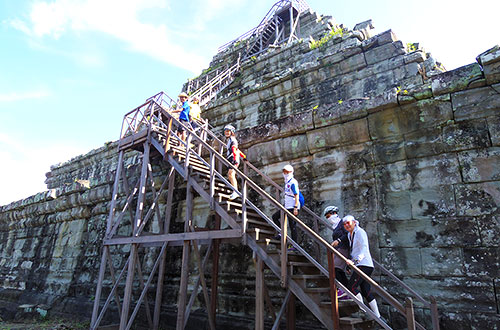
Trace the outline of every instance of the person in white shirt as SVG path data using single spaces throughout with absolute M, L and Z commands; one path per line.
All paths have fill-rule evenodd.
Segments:
M 240 161 L 240 153 L 237 140 L 235 136 L 235 127 L 231 125 L 226 125 L 224 128 L 224 135 L 227 139 L 227 143 L 226 148 L 227 148 L 226 157 L 229 161 L 234 167 L 238 168 Z M 228 171 L 228 178 L 231 184 L 235 189 L 229 197 L 231 201 L 239 196 L 236 192 L 238 188 L 238 185 L 236 177 L 236 171 L 231 167 Z
M 347 260 L 347 265 L 354 265 L 356 266 L 367 275 L 370 276 L 374 269 L 374 265 L 372 259 L 369 248 L 367 233 L 359 226 L 359 222 L 351 215 L 347 215 L 342 219 L 344 226 L 348 233 L 348 237 L 350 250 L 350 259 Z M 354 272 L 349 280 L 347 287 L 356 297 L 358 300 L 362 301 L 362 297 L 366 298 L 369 306 L 376 316 L 380 317 L 377 303 L 371 292 L 371 287 L 369 283 L 363 279 L 360 275 Z
M 282 170 L 284 179 L 284 207 L 290 212 L 296 216 L 298 216 L 300 210 L 299 191 L 299 186 L 298 181 L 294 178 L 293 174 L 294 168 L 290 165 L 285 165 Z M 296 222 L 290 219 L 288 222 L 290 227 L 292 240 L 297 242 Z M 280 211 L 278 211 L 273 214 L 272 218 L 276 225 L 280 227 Z M 296 250 L 290 246 L 289 250 Z

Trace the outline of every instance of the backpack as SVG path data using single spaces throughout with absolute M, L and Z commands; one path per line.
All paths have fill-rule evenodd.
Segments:
M 299 200 L 300 208 L 302 208 L 303 207 L 305 203 L 305 199 L 301 191 L 299 191 Z

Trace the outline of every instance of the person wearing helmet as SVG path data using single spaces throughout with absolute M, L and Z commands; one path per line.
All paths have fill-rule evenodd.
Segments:
M 339 209 L 335 206 L 327 206 L 324 211 L 323 214 L 327 221 L 330 229 L 332 230 L 332 241 L 331 245 L 346 258 L 349 258 L 349 247 L 347 235 L 347 232 L 343 225 L 342 219 L 338 216 Z M 349 283 L 345 272 L 346 264 L 343 260 L 339 258 L 335 258 L 335 274 L 336 278 L 339 282 L 345 286 Z M 340 289 L 338 289 L 338 295 L 339 299 L 349 299 L 344 292 Z
M 231 125 L 226 125 L 224 128 L 224 135 L 227 140 L 226 150 L 227 149 L 226 157 L 230 162 L 233 165 L 237 168 L 240 162 L 240 154 L 238 146 L 238 142 L 235 136 L 235 127 Z M 231 184 L 235 189 L 230 196 L 229 199 L 232 200 L 238 197 L 237 191 L 238 187 L 235 170 L 231 167 L 228 171 L 228 178 Z
M 183 92 L 178 95 L 179 99 L 182 104 L 181 108 L 177 110 L 172 111 L 172 113 L 180 113 L 179 116 L 179 120 L 181 124 L 177 129 L 177 135 L 181 137 L 184 142 L 186 139 L 186 133 L 184 127 L 184 126 L 188 126 L 189 128 L 190 116 L 190 106 L 188 102 L 188 95 Z
M 370 276 L 374 269 L 374 265 L 372 259 L 369 248 L 368 238 L 366 232 L 359 226 L 359 222 L 351 215 L 347 215 L 342 220 L 344 227 L 348 233 L 348 237 L 350 249 L 350 257 L 347 261 L 347 265 L 354 265 L 367 275 Z M 358 300 L 362 301 L 363 297 L 365 297 L 370 308 L 377 317 L 380 317 L 377 303 L 371 292 L 371 285 L 366 281 L 357 273 L 354 271 L 348 282 L 347 288 L 354 294 Z
M 294 170 L 291 165 L 285 165 L 282 170 L 284 179 L 284 207 L 290 212 L 296 216 L 298 216 L 300 210 L 299 191 L 299 186 L 298 181 L 294 178 L 293 174 Z M 290 224 L 291 236 L 293 241 L 297 242 L 297 238 L 296 225 L 295 221 L 291 220 L 287 222 Z M 272 218 L 274 222 L 277 226 L 281 226 L 280 219 L 281 213 L 282 212 L 278 211 L 273 214 Z M 292 246 L 289 250 L 295 250 Z

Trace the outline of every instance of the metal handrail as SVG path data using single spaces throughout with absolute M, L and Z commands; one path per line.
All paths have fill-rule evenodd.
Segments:
M 235 39 L 230 41 L 223 45 L 218 48 L 218 53 L 223 52 L 233 44 L 237 42 L 245 40 L 251 37 L 260 33 L 264 28 L 264 27 L 271 18 L 278 10 L 283 8 L 288 5 L 292 6 L 297 9 L 299 13 L 307 10 L 311 7 L 303 0 L 285 0 L 287 1 L 280 0 L 273 5 L 266 15 L 258 25 Z M 293 4 L 296 3 L 296 6 Z
M 192 94 L 191 98 L 198 97 L 201 106 L 210 100 L 210 97 L 205 103 L 205 96 L 207 92 L 211 92 L 215 89 L 218 92 L 221 88 L 217 89 L 217 85 L 221 86 L 223 82 L 228 83 L 227 78 L 231 78 L 232 75 L 239 70 L 241 65 L 239 57 L 237 62 L 232 66 L 219 74 L 213 78 L 207 83 L 200 88 Z
M 185 164 L 184 168 L 187 169 L 190 153 L 208 166 L 211 172 L 221 179 L 226 185 L 231 186 L 224 176 L 217 171 L 212 166 L 212 160 L 209 165 L 201 156 L 201 152 L 197 153 L 192 150 L 189 146 L 189 140 L 193 138 L 210 152 L 210 159 L 215 158 L 225 166 L 233 169 L 238 177 L 243 180 L 244 184 L 250 187 L 273 206 L 285 214 L 290 219 L 296 222 L 303 231 L 317 243 L 328 251 L 326 253 L 332 253 L 343 261 L 347 261 L 347 259 L 335 249 L 325 240 L 290 212 L 279 202 L 265 191 L 245 174 L 231 164 L 224 156 L 198 136 L 188 127 L 188 142 L 180 140 L 178 141 L 186 146 L 186 151 Z M 350 267 L 375 288 L 380 295 L 401 313 L 405 314 L 405 307 L 377 283 L 355 266 Z M 148 119 L 151 126 L 155 122 L 161 123 L 163 128 L 167 126 L 161 121 L 160 116 L 154 115 L 154 104 L 157 104 L 155 100 L 151 99 L 148 109 L 152 110 L 151 115 Z M 281 229 L 273 223 L 274 222 L 252 203 L 244 198 L 244 202 L 251 208 L 263 215 L 264 220 L 281 233 Z M 300 249 L 300 250 L 308 259 L 313 258 L 295 242 L 291 238 L 285 237 L 289 242 Z M 221 151 L 223 153 L 224 143 L 209 130 L 205 127 L 202 127 L 206 134 L 211 136 L 221 143 Z M 126 122 L 126 118 L 132 114 L 132 112 L 137 111 L 133 118 L 137 118 L 139 113 L 143 113 L 140 108 L 147 104 L 143 104 L 142 106 L 133 110 L 126 115 L 124 119 L 124 125 Z M 168 112 L 161 112 L 177 124 L 182 125 L 179 121 Z M 366 307 L 363 303 L 356 300 L 354 301 L 361 306 Z M 386 322 L 376 319 L 382 325 Z M 313 262 L 314 266 L 318 267 L 318 262 Z M 419 328 L 423 328 L 420 324 L 416 323 Z M 325 273 L 325 268 L 320 270 Z M 273 186 L 278 186 L 274 182 Z M 366 309 L 370 315 L 370 310 Z M 236 192 L 240 195 L 243 193 Z M 156 120 L 152 120 L 153 116 Z M 244 193 L 246 196 L 246 189 Z M 269 178 L 272 183 L 273 181 Z

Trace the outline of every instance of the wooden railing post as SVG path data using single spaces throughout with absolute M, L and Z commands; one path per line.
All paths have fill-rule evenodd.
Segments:
M 172 123 L 172 117 L 170 117 L 168 122 L 167 129 L 167 133 L 165 147 L 164 160 L 168 159 L 167 158 L 167 153 L 170 149 L 170 143 L 171 135 L 172 129 L 171 131 Z
M 247 236 L 246 237 L 247 226 L 247 182 L 245 178 L 243 178 L 242 187 L 242 216 L 241 214 L 242 220 L 242 227 L 243 241 L 246 246 Z
M 406 297 L 405 304 L 405 309 L 407 322 L 408 330 L 414 330 L 416 329 L 415 325 L 415 321 L 413 305 L 413 301 L 410 297 Z
M 190 132 L 188 130 L 187 133 L 186 144 L 185 153 L 185 162 L 184 169 L 187 176 L 189 164 L 190 152 L 191 148 L 190 147 L 192 136 Z M 187 179 L 187 178 L 188 177 L 184 178 Z
M 215 209 L 215 198 L 214 200 L 215 192 L 215 177 L 214 173 L 215 169 L 215 157 L 213 152 L 210 152 L 210 200 L 210 206 L 212 210 Z
M 329 282 L 330 288 L 331 305 L 331 309 L 333 325 L 335 330 L 340 330 L 340 324 L 338 308 L 338 303 L 337 290 L 335 280 L 335 257 L 333 252 L 327 251 L 328 261 Z
M 430 296 L 430 307 L 432 322 L 433 326 L 433 330 L 438 330 L 440 329 L 439 322 L 439 318 L 437 304 L 434 296 Z
M 255 269 L 256 273 L 255 288 L 255 330 L 264 330 L 264 272 L 263 261 L 259 256 L 255 256 Z
M 285 214 L 281 211 L 281 266 L 281 281 L 280 283 L 283 288 L 287 287 L 287 221 L 287 215 Z

